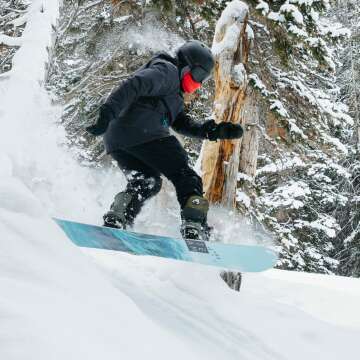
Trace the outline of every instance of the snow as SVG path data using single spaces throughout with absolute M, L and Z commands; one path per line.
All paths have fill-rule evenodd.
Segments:
M 9 25 L 13 25 L 14 27 L 18 27 L 24 25 L 27 21 L 27 15 L 23 15 L 25 16 L 21 16 L 13 20 L 8 23 Z
M 344 279 L 310 274 L 294 274 L 294 282 L 292 275 L 284 271 L 269 271 L 260 275 L 248 274 L 243 284 L 242 293 L 237 294 L 227 289 L 224 283 L 213 281 L 218 273 L 213 269 L 207 269 L 197 266 L 178 265 L 172 262 L 149 258 L 142 258 L 136 261 L 131 256 L 112 252 L 90 251 L 99 265 L 107 269 L 112 278 L 116 278 L 116 287 L 131 295 L 132 299 L 156 322 L 165 326 L 180 338 L 190 341 L 190 346 L 196 351 L 199 345 L 209 351 L 211 358 L 242 359 L 318 359 L 319 352 L 326 358 L 335 359 L 343 353 L 351 357 L 355 348 L 347 345 L 358 335 L 360 321 L 352 311 L 357 311 L 357 300 L 360 295 L 358 286 Z M 334 307 L 333 299 L 339 304 L 345 301 L 351 308 Z M 336 349 L 335 343 L 341 343 L 341 349 Z M 148 276 L 144 277 L 140 270 L 144 269 Z M 346 301 L 348 295 L 352 300 Z M 335 331 L 338 325 L 340 332 Z M 294 313 L 295 308 L 299 310 Z
M 280 8 L 280 13 L 285 13 L 290 14 L 296 23 L 302 25 L 304 24 L 304 21 L 303 16 L 296 5 L 288 4 L 290 3 L 284 3 Z
M 0 34 L 0 45 L 13 46 L 21 46 L 22 44 L 22 39 L 19 37 L 11 37 L 4 34 Z
M 312 8 L 311 7 L 310 14 L 310 15 L 312 19 L 314 22 L 318 22 L 319 18 L 319 13 Z
M 246 28 L 246 30 L 247 36 L 249 40 L 253 40 L 255 37 L 254 31 L 250 25 L 248 24 Z
M 266 87 L 257 74 L 253 73 L 252 72 L 249 76 L 249 78 L 252 82 L 254 87 L 260 91 L 263 96 L 267 97 L 271 94 L 266 88 Z
M 243 180 L 245 181 L 249 181 L 247 182 L 252 183 L 254 182 L 254 178 L 251 176 L 247 174 L 240 172 L 238 172 L 237 177 L 237 181 Z
M 247 75 L 246 70 L 242 62 L 238 64 L 236 64 L 233 68 L 232 76 L 232 80 L 240 87 L 244 85 L 246 83 L 247 79 Z
M 285 22 L 285 18 L 284 15 L 277 13 L 279 12 L 274 12 L 272 11 L 268 13 L 267 18 L 276 22 L 280 22 L 281 23 Z
M 312 194 L 309 187 L 305 182 L 301 181 L 291 181 L 287 184 L 282 186 L 277 187 L 276 190 L 271 193 L 264 196 L 261 200 L 267 207 L 271 208 L 275 208 L 286 207 L 296 209 L 303 208 L 304 204 L 302 200 L 306 200 L 308 195 Z
M 304 37 L 304 38 L 308 37 L 308 33 L 304 30 L 300 28 L 293 24 L 292 24 L 288 27 L 288 31 L 291 33 L 300 37 Z
M 316 0 L 289 0 L 290 3 L 301 5 L 305 5 L 311 7 Z
M 228 2 L 226 7 L 222 12 L 221 16 L 217 22 L 217 29 L 219 28 L 220 29 L 224 26 L 235 21 L 242 23 L 248 14 L 249 9 L 247 4 L 239 0 L 233 0 L 230 2 Z
M 324 139 L 324 141 L 334 146 L 340 151 L 344 154 L 346 155 L 348 152 L 348 150 L 346 146 L 338 139 L 334 137 L 332 137 L 324 133 L 321 134 Z
M 114 18 L 113 21 L 116 23 L 121 23 L 128 20 L 129 19 L 133 17 L 133 15 L 125 15 L 127 16 L 122 16 Z
M 251 203 L 251 199 L 243 192 L 239 190 L 237 190 L 236 197 L 236 201 L 244 204 L 246 208 L 250 208 Z
M 308 100 L 312 105 L 319 106 L 324 115 L 328 115 L 335 126 L 343 126 L 343 123 L 352 126 L 353 124 L 353 119 L 348 114 L 348 107 L 343 103 L 335 101 L 332 96 L 320 89 L 313 88 L 306 83 L 300 74 L 296 74 L 286 73 L 274 67 L 272 69 L 273 74 L 278 80 L 277 87 L 282 88 L 289 87 L 298 93 L 302 97 Z M 249 76 L 255 83 L 255 87 L 259 88 L 261 92 L 264 96 L 269 96 L 270 94 L 266 89 L 264 83 L 263 85 L 254 73 Z M 290 118 L 289 122 L 293 122 Z
M 231 50 L 236 48 L 240 34 L 241 29 L 239 25 L 244 22 L 249 10 L 247 5 L 245 3 L 238 0 L 234 0 L 229 2 L 217 22 L 215 32 L 218 34 L 222 34 L 224 31 L 224 35 L 219 42 L 214 38 L 212 49 L 214 56 L 218 56 L 223 52 L 227 50 Z M 251 34 L 249 31 L 248 35 Z
M 319 30 L 320 28 L 320 33 L 324 35 L 325 36 L 329 36 L 335 39 L 338 39 L 342 37 L 346 38 L 350 38 L 351 34 L 351 30 L 348 28 L 344 27 L 344 25 L 340 23 L 333 21 L 329 21 L 329 19 L 325 18 L 321 18 L 318 22 Z
M 235 49 L 239 39 L 240 33 L 240 29 L 237 23 L 234 23 L 226 29 L 226 31 L 225 35 L 221 41 L 220 42 L 216 42 L 215 37 L 212 47 L 212 52 L 214 56 L 218 56 L 225 51 Z
M 269 11 L 269 5 L 266 1 L 260 0 L 257 6 L 256 5 L 256 9 L 261 11 L 262 15 L 265 16 Z
M 280 159 L 273 163 L 268 164 L 262 167 L 257 169 L 256 175 L 258 176 L 264 174 L 273 172 L 274 173 L 284 171 L 284 170 L 296 167 L 305 167 L 306 165 L 299 157 L 294 154 L 293 153 L 291 158 L 282 160 Z
M 336 236 L 336 230 L 340 230 L 339 226 L 335 219 L 329 216 L 327 216 L 323 215 L 321 218 L 316 221 L 311 222 L 311 227 L 324 231 L 328 237 L 333 238 Z
M 289 129 L 290 127 L 290 132 L 296 134 L 300 135 L 303 139 L 308 139 L 308 138 L 303 132 L 296 124 L 296 120 L 292 118 L 290 119 L 288 119 Z
M 273 110 L 279 115 L 285 118 L 288 118 L 289 116 L 288 112 L 287 111 L 284 106 L 280 100 L 274 100 L 270 99 L 271 105 L 270 104 L 270 109 Z
M 270 105 L 269 108 L 273 111 L 278 115 L 286 119 L 289 119 L 289 114 L 285 107 L 280 99 L 278 99 L 278 95 L 277 91 L 270 92 L 262 81 L 257 74 L 251 73 L 249 76 L 250 81 L 254 88 L 260 91 L 262 95 L 266 98 Z M 293 127 L 294 132 L 298 132 L 299 134 L 300 129 Z M 278 84 L 279 88 L 283 85 L 280 81 Z
M 180 46 L 184 43 L 184 39 L 178 35 L 168 31 L 158 24 L 156 23 L 150 23 L 152 24 L 147 24 L 142 27 L 141 31 L 136 27 L 131 27 L 122 34 L 122 37 L 129 43 L 129 48 L 136 49 L 138 54 L 141 54 L 150 50 L 151 52 L 168 51 L 173 52 Z
M 29 7 L 27 24 L 23 36 L 23 45 L 15 55 L 13 69 L 0 83 L 0 115 L 3 134 L 0 144 L 0 359 L 8 360 L 119 359 L 209 359 L 255 359 L 318 359 L 320 355 L 329 360 L 355 357 L 360 330 L 360 318 L 357 314 L 360 297 L 360 282 L 356 279 L 273 270 L 258 274 L 245 274 L 241 292 L 234 292 L 221 280 L 215 268 L 149 257 L 136 257 L 128 254 L 75 247 L 50 218 L 55 215 L 96 223 L 112 196 L 124 183 L 121 175 L 111 170 L 89 169 L 77 163 L 64 145 L 64 133 L 56 122 L 62 109 L 51 106 L 49 97 L 42 87 L 47 46 L 51 39 L 51 25 L 56 19 L 58 8 L 57 1 L 48 1 L 41 12 L 43 1 L 34 0 Z M 154 201 L 146 206 L 142 219 L 144 228 L 159 216 Z M 236 232 L 227 238 L 231 242 L 242 241 L 248 234 L 243 226 L 237 224 Z M 236 225 L 234 214 L 223 214 L 219 208 L 211 216 L 223 219 L 222 227 L 228 227 L 227 217 Z M 171 189 L 163 195 L 162 201 L 175 197 Z M 173 219 L 172 210 L 164 206 L 167 219 Z M 173 223 L 159 218 L 157 221 L 174 228 Z

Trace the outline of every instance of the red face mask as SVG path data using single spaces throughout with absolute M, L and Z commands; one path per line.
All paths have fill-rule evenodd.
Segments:
M 191 75 L 191 74 L 192 73 L 188 72 L 184 74 L 182 78 L 181 83 L 182 88 L 185 93 L 192 93 L 201 87 L 201 83 L 195 81 Z

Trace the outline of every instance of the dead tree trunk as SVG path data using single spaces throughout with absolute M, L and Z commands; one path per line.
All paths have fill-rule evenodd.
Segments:
M 245 134 L 242 139 L 241 144 L 240 155 L 239 172 L 246 174 L 253 178 L 255 177 L 257 165 L 257 160 L 259 141 L 258 130 L 257 126 L 250 126 L 259 124 L 260 117 L 259 108 L 259 101 L 258 96 L 254 89 L 247 88 L 246 92 L 246 96 L 243 103 L 241 111 L 241 121 L 247 128 Z
M 247 23 L 248 17 L 248 9 L 247 5 L 238 0 L 233 0 L 224 10 L 217 24 L 212 49 L 216 59 L 215 70 L 215 89 L 214 114 L 216 122 L 226 121 L 236 123 L 241 123 L 245 128 L 245 123 L 254 123 L 252 115 L 256 114 L 254 100 L 248 97 L 248 82 L 245 68 L 247 63 L 252 38 L 250 29 Z M 253 176 L 256 169 L 257 147 L 257 136 L 255 127 L 245 135 L 241 140 L 229 140 L 214 142 L 204 141 L 202 152 L 201 167 L 205 193 L 210 202 L 219 203 L 227 207 L 234 207 L 236 195 L 237 175 L 239 170 Z M 244 155 L 240 156 L 241 151 Z

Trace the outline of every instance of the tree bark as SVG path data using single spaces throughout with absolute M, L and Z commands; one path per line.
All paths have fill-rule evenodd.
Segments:
M 258 128 L 255 126 L 249 126 L 244 133 L 241 144 L 240 154 L 239 171 L 254 178 L 256 174 L 257 163 L 257 159 L 259 143 Z M 254 90 L 248 89 L 241 111 L 242 123 L 247 124 L 259 124 L 260 116 L 259 112 L 258 99 L 256 94 Z
M 234 16 L 229 16 L 229 12 L 225 9 L 217 25 L 212 49 L 215 55 L 216 62 L 215 67 L 215 86 L 214 119 L 218 123 L 223 121 L 242 124 L 245 129 L 245 122 L 254 122 L 252 115 L 256 106 L 254 99 L 248 97 L 248 82 L 245 67 L 247 63 L 250 49 L 251 41 L 248 36 L 248 7 L 243 3 L 236 1 L 239 12 Z M 240 167 L 241 171 L 253 176 L 256 170 L 256 163 L 258 144 L 256 130 L 254 126 L 242 139 L 213 142 L 205 141 L 203 145 L 201 168 L 205 194 L 210 202 L 217 203 L 230 208 L 235 206 L 236 195 L 237 175 Z M 239 152 L 244 153 L 241 157 Z

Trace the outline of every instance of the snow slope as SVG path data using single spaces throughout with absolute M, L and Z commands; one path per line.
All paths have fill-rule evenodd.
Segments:
M 356 339 L 360 333 L 360 320 L 358 308 L 358 302 L 360 298 L 360 285 L 357 280 L 337 277 L 272 270 L 261 274 L 246 274 L 240 293 L 232 291 L 219 279 L 217 270 L 196 265 L 179 263 L 153 258 L 134 258 L 133 256 L 109 251 L 84 250 L 93 256 L 96 262 L 107 271 L 115 287 L 133 299 L 140 309 L 157 323 L 186 342 L 187 346 L 194 352 L 199 349 L 210 351 L 205 357 L 196 357 L 200 359 L 325 359 L 356 358 Z
M 50 42 L 50 25 L 57 16 L 57 1 L 33 0 L 28 13 L 28 23 L 22 39 L 22 46 L 15 56 L 13 71 L 0 78 L 0 121 L 2 132 L 0 143 L 0 360 L 107 359 L 229 359 L 351 359 L 357 357 L 357 340 L 360 334 L 360 319 L 358 307 L 360 296 L 360 280 L 273 270 L 261 274 L 245 275 L 242 292 L 232 292 L 221 280 L 216 269 L 148 257 L 137 257 L 109 251 L 82 250 L 71 244 L 49 217 L 54 214 L 79 220 L 96 221 L 116 191 L 123 183 L 123 177 L 116 172 L 80 167 L 61 143 L 65 142 L 64 134 L 56 124 L 61 109 L 54 108 L 42 87 L 46 54 L 45 48 Z M 145 210 L 157 213 L 153 201 Z M 143 215 L 141 227 L 146 228 L 147 215 Z

